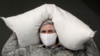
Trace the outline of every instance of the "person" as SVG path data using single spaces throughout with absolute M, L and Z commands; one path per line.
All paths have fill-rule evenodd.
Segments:
M 83 44 L 84 45 L 84 49 L 80 50 L 71 50 L 66 48 L 62 45 L 59 43 L 58 37 L 52 21 L 50 20 L 46 20 L 41 26 L 39 30 L 39 34 L 41 42 L 40 44 L 31 45 L 26 47 L 20 48 L 18 45 L 18 40 L 15 33 L 13 33 L 4 46 L 2 52 L 2 56 L 99 56 L 99 51 L 94 42 L 93 39 L 90 40 Z

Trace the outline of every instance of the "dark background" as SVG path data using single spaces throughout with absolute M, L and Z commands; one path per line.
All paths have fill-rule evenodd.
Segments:
M 70 12 L 74 15 L 81 19 L 83 21 L 91 27 L 94 31 L 96 30 L 97 32 L 94 39 L 96 44 L 100 51 L 100 46 L 99 41 L 100 43 L 100 36 L 99 38 L 100 34 L 100 1 L 92 0 L 0 0 L 0 16 L 7 17 L 19 14 L 35 8 L 45 3 L 50 3 L 55 4 L 63 9 L 64 9 Z M 0 54 L 1 52 L 1 51 L 5 42 L 6 42 L 10 35 L 11 35 L 12 31 L 8 28 L 7 27 L 3 21 L 4 20 L 0 19 Z

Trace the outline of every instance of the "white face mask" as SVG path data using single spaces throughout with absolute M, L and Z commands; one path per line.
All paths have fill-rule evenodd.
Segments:
M 55 43 L 57 38 L 57 34 L 55 33 L 48 34 L 42 33 L 40 33 L 40 38 L 45 46 L 49 46 Z

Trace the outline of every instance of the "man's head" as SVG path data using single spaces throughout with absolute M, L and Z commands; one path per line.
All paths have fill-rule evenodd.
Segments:
M 46 46 L 50 46 L 56 43 L 57 36 L 56 32 L 54 28 L 53 22 L 50 20 L 46 20 L 42 25 L 39 32 L 40 34 L 40 38 L 44 45 Z
M 51 34 L 52 33 L 56 33 L 55 29 L 54 28 L 53 23 L 48 23 L 44 24 L 41 26 L 40 33 Z

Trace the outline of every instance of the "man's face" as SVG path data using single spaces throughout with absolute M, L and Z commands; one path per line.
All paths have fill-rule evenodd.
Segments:
M 53 25 L 51 24 L 45 24 L 47 25 L 43 25 L 40 30 L 40 33 L 50 34 L 51 33 L 55 33 L 55 30 Z
M 45 24 L 47 25 L 43 25 L 40 30 L 40 39 L 41 39 L 43 44 L 46 46 L 51 46 L 55 45 L 57 37 L 57 35 L 55 31 L 54 26 L 51 24 Z

